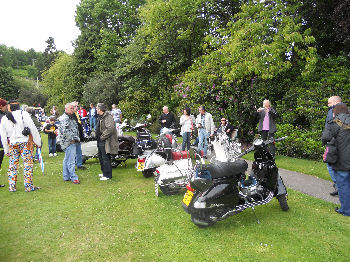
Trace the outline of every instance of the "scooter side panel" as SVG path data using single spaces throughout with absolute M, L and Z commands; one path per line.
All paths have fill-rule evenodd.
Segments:
M 239 195 L 237 187 L 234 184 L 227 181 L 224 181 L 220 183 L 216 183 L 199 197 L 197 201 L 200 202 L 205 202 L 207 207 L 219 207 L 221 206 L 232 207 L 236 206 L 239 202 Z

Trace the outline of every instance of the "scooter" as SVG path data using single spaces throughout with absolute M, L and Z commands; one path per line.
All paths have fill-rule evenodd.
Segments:
M 151 132 L 146 128 L 150 125 L 147 121 L 143 123 L 138 123 L 133 127 L 130 128 L 131 131 L 136 131 L 136 141 L 137 147 L 138 145 L 137 151 L 134 152 L 135 155 L 139 155 L 143 153 L 146 150 L 151 150 L 156 148 L 157 147 L 157 143 L 152 138 Z M 147 115 L 147 120 L 151 119 L 151 114 Z
M 113 168 L 125 163 L 128 159 L 133 159 L 137 158 L 137 154 L 134 153 L 138 151 L 138 146 L 137 146 L 135 138 L 131 136 L 123 135 L 122 136 L 118 136 L 119 147 L 117 155 L 111 155 L 111 163 Z M 91 141 L 87 142 L 83 142 L 82 145 L 83 163 L 89 159 L 94 158 L 98 158 L 98 154 L 97 143 L 96 141 Z M 121 126 L 125 128 L 128 127 L 126 126 L 128 125 Z
M 226 133 L 216 133 L 214 137 L 210 143 L 213 150 L 212 150 L 214 154 L 209 154 L 213 157 L 210 158 L 210 162 L 214 161 L 227 162 L 234 162 L 239 154 L 241 154 L 241 144 L 237 141 L 239 140 L 230 140 Z
M 177 149 L 177 139 L 175 135 L 176 130 L 174 129 L 163 128 L 161 134 L 157 137 L 158 139 L 156 143 L 156 148 L 143 151 L 138 157 L 137 161 L 136 166 L 137 171 L 142 172 L 143 176 L 147 178 L 153 176 L 156 168 L 166 163 L 167 159 L 171 160 L 171 151 Z
M 283 211 L 287 211 L 289 208 L 287 201 L 287 190 L 280 176 L 274 159 L 268 150 L 267 145 L 283 140 L 287 137 L 283 137 L 278 139 L 264 141 L 260 139 L 256 140 L 251 147 L 239 155 L 234 162 L 216 162 L 206 165 L 202 158 L 197 162 L 195 167 L 190 175 L 190 182 L 186 185 L 187 191 L 184 196 L 182 203 L 184 210 L 191 215 L 192 222 L 199 227 L 208 227 L 214 225 L 216 222 L 237 214 L 248 208 L 252 208 L 253 212 L 256 206 L 268 204 L 275 196 L 279 202 L 280 206 Z M 254 161 L 252 167 L 252 172 L 247 180 L 245 173 L 248 167 L 248 163 L 244 160 L 238 158 L 252 151 L 254 151 Z

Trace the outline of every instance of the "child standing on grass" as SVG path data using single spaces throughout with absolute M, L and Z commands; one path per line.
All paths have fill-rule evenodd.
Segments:
M 46 125 L 44 129 L 44 132 L 48 134 L 48 139 L 49 153 L 49 157 L 56 156 L 57 156 L 56 149 L 56 136 L 58 128 L 55 124 L 55 122 L 56 118 L 51 116 L 49 124 Z

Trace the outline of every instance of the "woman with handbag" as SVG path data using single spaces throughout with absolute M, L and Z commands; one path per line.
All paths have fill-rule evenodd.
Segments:
M 328 122 L 322 134 L 322 143 L 325 145 L 333 139 L 336 149 L 336 158 L 331 165 L 335 173 L 336 179 L 336 185 L 338 189 L 339 199 L 342 207 L 334 209 L 336 212 L 345 216 L 350 216 L 350 147 L 350 116 L 348 108 L 345 104 L 338 104 L 334 106 L 333 111 L 334 119 Z
M 37 147 L 41 147 L 41 139 L 38 131 L 28 113 L 24 111 L 20 110 L 20 106 L 18 102 L 14 101 L 10 101 L 8 105 L 8 111 L 1 121 L 0 128 L 1 140 L 4 148 L 4 152 L 9 158 L 8 178 L 9 184 L 9 192 L 16 192 L 16 186 L 19 163 L 19 158 L 23 157 L 24 173 L 24 181 L 25 191 L 28 192 L 40 189 L 39 187 L 35 187 L 32 182 L 33 172 L 33 156 L 30 144 L 28 143 L 30 133 L 33 137 L 33 141 Z

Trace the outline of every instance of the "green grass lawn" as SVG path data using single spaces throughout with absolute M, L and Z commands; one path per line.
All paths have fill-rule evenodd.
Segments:
M 289 201 L 290 211 L 282 212 L 276 199 L 272 200 L 270 204 L 256 208 L 256 213 L 261 223 L 257 223 L 252 210 L 247 210 L 237 215 L 217 223 L 211 228 L 201 229 L 192 224 L 190 216 L 183 211 L 181 204 L 183 194 L 168 196 L 162 194 L 157 198 L 154 193 L 154 182 L 152 178 L 147 179 L 135 170 L 135 160 L 129 160 L 126 167 L 119 167 L 113 170 L 113 179 L 108 181 L 99 181 L 97 175 L 100 171 L 98 161 L 93 159 L 86 162 L 87 170 L 77 172 L 82 184 L 76 185 L 62 180 L 62 162 L 64 154 L 60 152 L 58 158 L 49 158 L 47 151 L 47 138 L 43 136 L 44 142 L 45 177 L 41 173 L 39 165 L 35 163 L 34 184 L 43 188 L 39 191 L 24 193 L 22 170 L 19 176 L 16 193 L 10 193 L 6 188 L 0 188 L 0 261 L 272 261 L 349 261 L 350 251 L 345 247 L 350 246 L 350 220 L 333 212 L 335 205 L 289 189 Z M 8 159 L 5 156 L 3 168 L 0 172 L 0 184 L 7 184 L 6 170 Z

